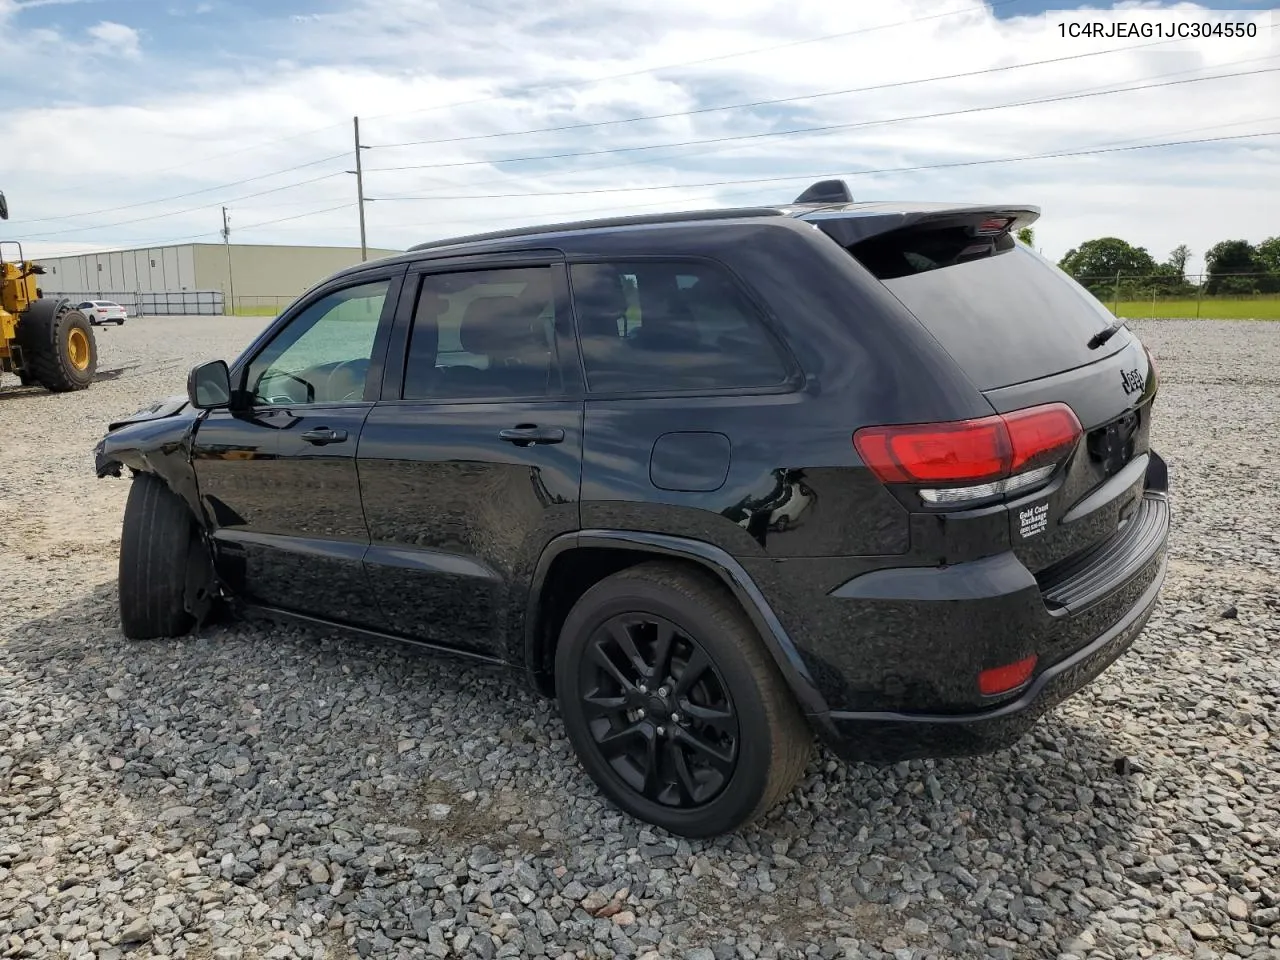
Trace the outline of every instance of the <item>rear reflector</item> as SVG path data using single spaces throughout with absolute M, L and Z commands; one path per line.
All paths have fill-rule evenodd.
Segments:
M 1004 693 L 1022 686 L 1030 678 L 1038 659 L 1035 654 L 1015 663 L 982 671 L 977 679 L 981 695 L 988 696 Z
M 865 463 L 883 482 L 928 485 L 999 485 L 991 494 L 1017 489 L 1035 481 L 1007 483 L 1014 476 L 1037 470 L 1037 480 L 1048 478 L 1054 466 L 1074 449 L 1083 432 L 1079 420 L 1067 404 L 1054 403 L 978 419 L 932 424 L 891 425 L 861 428 L 853 436 L 854 447 Z M 971 499 L 976 495 L 970 491 L 963 499 Z

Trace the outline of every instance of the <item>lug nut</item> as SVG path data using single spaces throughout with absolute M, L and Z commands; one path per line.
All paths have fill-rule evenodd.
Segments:
M 670 718 L 673 723 L 679 723 L 681 720 L 679 713 L 672 713 Z
M 642 683 L 638 687 L 639 693 L 644 694 L 648 694 L 647 686 Z
M 666 731 L 664 727 L 660 726 L 656 729 L 657 736 L 665 736 Z
M 643 708 L 639 708 L 637 712 L 639 717 L 642 718 L 645 716 L 645 711 Z

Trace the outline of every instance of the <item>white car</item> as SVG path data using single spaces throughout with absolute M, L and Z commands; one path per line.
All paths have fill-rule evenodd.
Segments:
M 82 301 L 77 307 L 93 325 L 109 323 L 123 324 L 127 318 L 127 312 L 124 307 L 117 303 L 109 301 Z

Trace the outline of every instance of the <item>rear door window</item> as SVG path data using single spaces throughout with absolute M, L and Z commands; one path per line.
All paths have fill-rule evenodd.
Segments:
M 410 338 L 403 391 L 405 400 L 537 397 L 560 393 L 563 387 L 555 330 L 556 318 L 555 268 L 539 266 L 424 275 Z
M 854 257 L 881 280 L 947 350 L 979 389 L 987 390 L 1048 376 L 1095 362 L 1127 346 L 1130 337 L 1123 331 L 1092 351 L 1086 344 L 1115 318 L 1095 297 L 1046 259 L 1008 237 L 976 238 L 962 228 L 937 229 L 913 228 L 876 235 L 849 248 Z
M 788 371 L 777 344 L 754 306 L 724 270 L 710 263 L 638 261 L 577 264 L 570 268 L 574 300 L 588 389 L 592 392 L 671 392 L 774 387 L 787 381 Z

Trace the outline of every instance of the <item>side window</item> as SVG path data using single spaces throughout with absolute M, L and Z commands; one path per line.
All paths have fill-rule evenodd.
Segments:
M 308 306 L 287 325 L 249 365 L 245 386 L 255 405 L 362 401 L 375 337 L 391 281 L 383 279 L 335 291 Z
M 555 346 L 555 298 L 552 267 L 528 267 L 424 275 L 415 312 L 406 363 L 403 399 L 460 399 L 546 395 L 562 388 Z
M 577 264 L 572 267 L 572 287 L 589 391 L 601 392 L 628 391 L 672 391 L 776 386 L 786 380 L 788 370 L 757 312 L 725 271 L 711 264 L 666 262 Z

